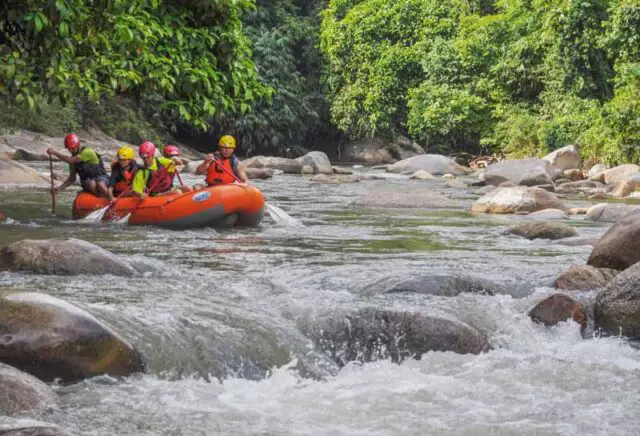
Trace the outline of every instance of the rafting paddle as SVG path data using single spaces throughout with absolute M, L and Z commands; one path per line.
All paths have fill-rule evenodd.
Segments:
M 52 205 L 52 215 L 54 215 L 55 217 L 56 211 L 56 199 L 54 181 L 53 163 L 52 156 L 53 155 L 49 154 L 50 174 L 51 185 Z

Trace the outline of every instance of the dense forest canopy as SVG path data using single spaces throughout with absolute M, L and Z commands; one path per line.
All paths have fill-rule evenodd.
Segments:
M 33 127 L 34 120 L 43 120 L 41 129 L 63 121 L 65 128 L 91 122 L 131 142 L 152 135 L 213 135 L 228 130 L 239 136 L 246 152 L 275 152 L 313 146 L 341 131 L 345 138 L 389 137 L 404 134 L 433 152 L 505 152 L 515 155 L 538 155 L 572 142 L 579 145 L 585 158 L 613 163 L 640 160 L 640 0 L 398 0 L 391 2 L 384 0 L 151 0 L 9 0 L 0 4 L 0 102 L 6 114 L 0 116 L 0 126 Z M 41 115 L 18 119 L 9 108 L 24 108 Z

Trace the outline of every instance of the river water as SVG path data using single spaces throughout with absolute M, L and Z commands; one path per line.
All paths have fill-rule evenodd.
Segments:
M 567 246 L 542 240 L 532 241 L 501 234 L 517 217 L 474 216 L 466 211 L 474 200 L 467 190 L 444 187 L 445 181 L 414 181 L 398 175 L 346 185 L 310 184 L 306 177 L 279 175 L 271 180 L 255 182 L 270 203 L 278 206 L 302 222 L 301 226 L 279 226 L 268 217 L 255 229 L 170 231 L 155 228 L 70 221 L 73 189 L 59 195 L 57 217 L 50 217 L 50 197 L 45 189 L 2 189 L 2 209 L 15 220 L 0 227 L 0 246 L 19 239 L 72 236 L 91 241 L 124 257 L 148 273 L 136 279 L 107 276 L 61 277 L 0 272 L 0 286 L 47 293 L 76 304 L 106 322 L 143 352 L 149 362 L 149 373 L 120 379 L 103 376 L 70 386 L 55 386 L 61 398 L 60 407 L 33 418 L 81 435 L 411 435 L 440 434 L 471 435 L 640 435 L 640 352 L 618 338 L 582 339 L 579 326 L 571 321 L 549 329 L 532 323 L 526 313 L 538 300 L 554 291 L 547 285 L 567 266 L 586 262 L 591 246 Z M 492 350 L 476 356 L 434 351 L 399 364 L 386 360 L 336 367 L 302 334 L 306 326 L 335 311 L 350 311 L 364 306 L 454 317 L 487 334 Z M 442 273 L 472 274 L 503 284 L 508 292 L 494 296 L 466 294 L 450 297 L 409 294 L 368 295 L 364 290 L 380 281 Z M 373 211 L 354 207 L 352 202 L 369 191 L 391 186 L 410 188 L 427 184 L 462 203 L 462 208 Z M 571 221 L 582 237 L 599 237 L 607 228 L 601 224 Z

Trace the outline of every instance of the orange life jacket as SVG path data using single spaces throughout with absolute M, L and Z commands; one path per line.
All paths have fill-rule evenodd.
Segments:
M 112 173 L 117 173 L 116 182 L 114 186 L 114 194 L 118 195 L 130 189 L 131 185 L 136 173 L 137 169 L 137 165 L 133 162 L 126 168 L 121 167 L 118 162 L 115 162 L 111 168 Z
M 217 159 L 211 162 L 207 171 L 206 183 L 210 186 L 225 184 L 230 184 L 235 182 L 237 178 L 235 160 L 233 155 L 230 159 Z

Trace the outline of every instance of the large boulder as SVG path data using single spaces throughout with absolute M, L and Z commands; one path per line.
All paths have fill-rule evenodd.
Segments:
M 597 295 L 594 310 L 595 322 L 596 326 L 604 331 L 613 335 L 621 335 L 640 340 L 640 263 L 637 263 L 619 274 Z
M 318 151 L 313 151 L 308 153 L 303 156 L 296 159 L 295 160 L 299 162 L 304 166 L 310 166 L 313 170 L 313 174 L 333 174 L 334 172 L 330 161 L 328 157 L 324 152 Z
M 591 178 L 596 175 L 599 174 L 603 173 L 609 168 L 604 164 L 597 164 L 593 166 L 592 166 L 586 174 L 587 178 Z
M 460 165 L 452 159 L 442 155 L 432 154 L 425 154 L 414 156 L 397 162 L 387 168 L 387 172 L 407 174 L 412 174 L 418 171 L 422 170 L 435 175 L 442 175 L 446 174 L 463 175 L 473 172 L 468 168 Z
M 577 169 L 580 168 L 581 163 L 579 151 L 575 145 L 568 145 L 550 153 L 546 156 L 543 159 L 549 162 L 554 169 L 563 170 Z
M 633 212 L 622 218 L 610 228 L 596 244 L 593 249 L 588 259 L 587 264 L 595 267 L 604 268 L 611 268 L 619 270 L 623 270 L 640 261 L 640 210 Z
M 543 210 L 531 213 L 524 216 L 524 219 L 531 220 L 565 220 L 570 218 L 564 210 L 556 209 L 543 209 Z
M 630 175 L 628 179 L 620 182 L 616 182 L 611 184 L 607 186 L 607 193 L 611 196 L 615 197 L 620 198 L 626 197 L 640 189 L 640 174 L 636 173 Z
M 406 186 L 371 190 L 366 194 L 355 201 L 353 205 L 368 208 L 417 208 L 428 209 L 451 208 L 462 208 L 465 206 L 460 201 L 451 199 L 435 191 L 430 187 L 422 185 L 417 185 L 408 187 Z
M 608 184 L 613 183 L 622 182 L 630 179 L 633 174 L 640 172 L 640 166 L 633 164 L 624 164 L 604 171 L 604 183 Z
M 537 303 L 529 312 L 530 318 L 535 322 L 540 323 L 546 326 L 552 326 L 558 323 L 571 319 L 580 325 L 584 327 L 587 319 L 584 306 L 569 296 L 567 295 L 558 293 L 550 296 Z
M 241 161 L 246 168 L 268 168 L 281 171 L 285 173 L 294 174 L 301 174 L 304 165 L 300 162 L 294 159 L 283 158 L 279 157 L 255 156 Z
M 563 271 L 553 283 L 554 288 L 566 290 L 589 290 L 598 289 L 604 287 L 619 271 L 606 268 L 598 268 L 588 265 L 573 265 Z
M 269 179 L 275 174 L 275 170 L 268 168 L 245 168 L 245 172 L 249 180 L 250 179 Z
M 73 238 L 66 239 L 54 239 L 36 240 L 26 239 L 11 244 L 0 250 L 0 269 L 21 270 L 43 274 L 66 275 L 93 274 L 109 274 L 121 276 L 133 276 L 138 274 L 137 270 L 127 262 L 110 252 L 100 247 L 86 241 Z
M 143 371 L 145 367 L 144 360 L 138 351 L 107 326 L 83 310 L 67 302 L 45 294 L 25 292 L 8 292 L 0 295 L 0 317 L 3 335 L 0 339 L 0 361 L 33 375 L 45 381 L 61 380 L 65 382 L 73 382 L 103 374 L 118 376 L 124 376 Z
M 553 240 L 571 237 L 578 236 L 578 232 L 571 226 L 561 223 L 547 222 L 541 221 L 539 222 L 526 222 L 510 228 L 503 233 L 508 234 L 512 234 L 524 237 L 530 240 L 537 239 L 549 239 Z
M 341 366 L 353 361 L 362 361 L 366 362 L 386 359 L 390 359 L 395 362 L 400 362 L 410 357 L 420 358 L 427 351 L 451 351 L 462 354 L 479 353 L 487 349 L 488 345 L 486 337 L 474 328 L 458 320 L 424 315 L 420 313 L 365 308 L 354 312 L 333 312 L 322 319 L 318 319 L 300 327 L 304 334 L 312 339 L 316 346 Z
M 640 206 L 624 204 L 601 203 L 591 207 L 588 209 L 584 219 L 590 221 L 615 223 L 628 214 L 640 211 Z
M 404 137 L 400 136 L 393 141 L 389 142 L 379 138 L 367 139 L 354 142 L 345 145 L 340 155 L 338 156 L 339 160 L 346 162 L 355 162 L 373 165 L 386 164 L 391 163 L 417 155 L 424 154 L 424 149 L 417 144 Z
M 552 193 L 540 188 L 519 186 L 520 187 L 499 187 L 480 198 L 472 205 L 472 211 L 475 212 L 507 214 L 521 212 L 534 212 L 546 209 L 557 209 L 566 210 L 566 206 Z
M 14 184 L 19 185 L 23 184 L 32 185 L 44 185 L 50 182 L 49 180 L 35 170 L 20 163 L 12 160 L 0 159 L 0 185 L 5 184 Z
M 40 411 L 55 406 L 58 400 L 57 396 L 51 387 L 35 377 L 6 364 L 0 363 L 0 415 L 15 415 L 20 414 L 26 411 Z
M 511 181 L 515 185 L 533 186 L 540 185 L 553 185 L 553 174 L 550 162 L 542 159 L 526 159 L 524 160 L 507 160 L 489 165 L 485 170 L 484 175 L 484 179 L 487 184 L 497 186 L 507 181 Z

